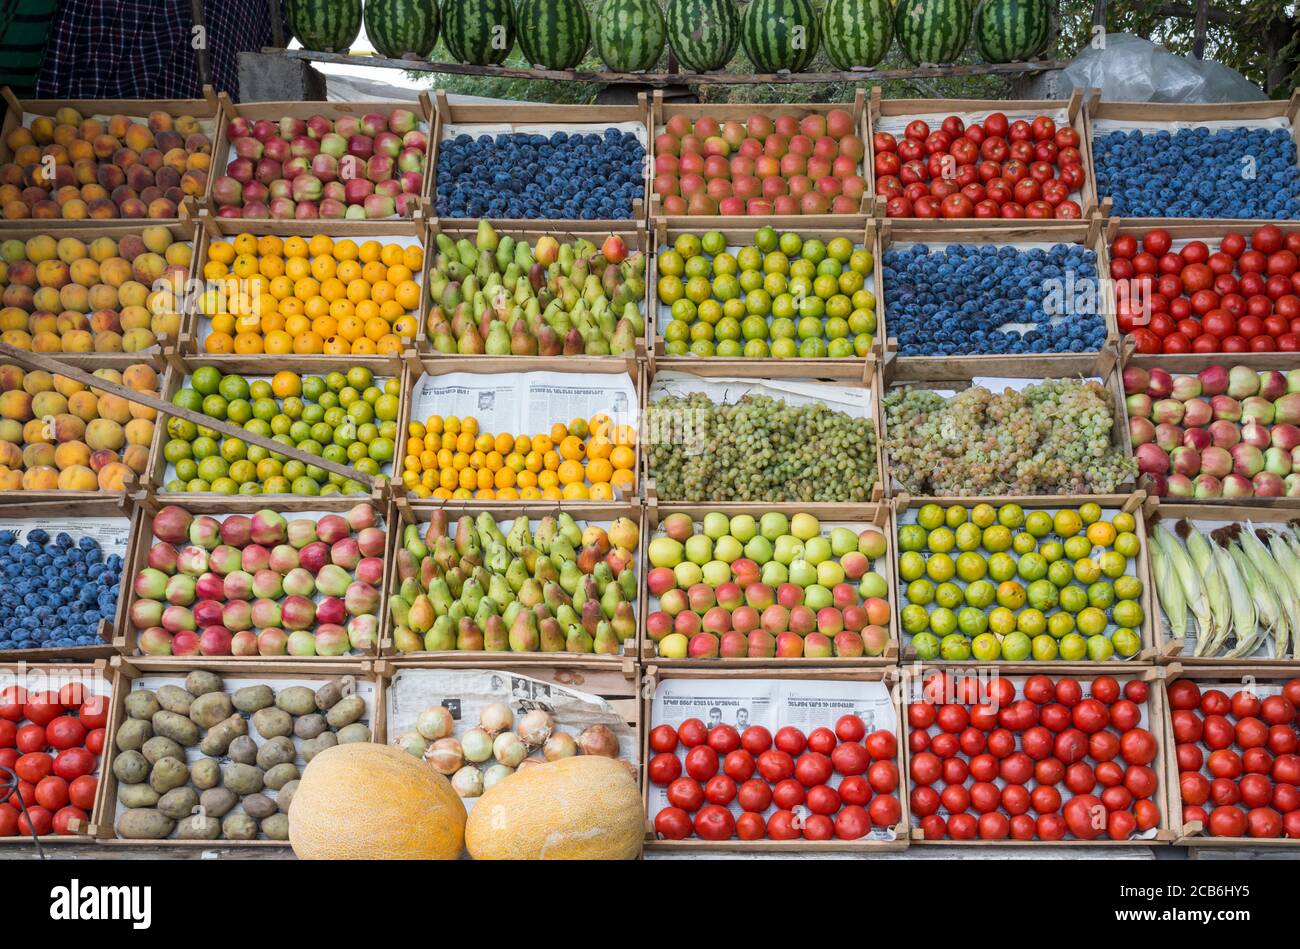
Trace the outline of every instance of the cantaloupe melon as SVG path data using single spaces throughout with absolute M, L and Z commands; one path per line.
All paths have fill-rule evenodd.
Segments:
M 474 805 L 465 829 L 466 846 L 474 859 L 627 860 L 640 854 L 644 830 L 643 804 L 637 786 L 624 762 L 597 756 L 578 756 L 524 769 L 490 787 Z
M 346 743 L 329 748 L 314 757 L 305 770 L 289 809 L 289 838 L 295 854 L 302 859 L 457 859 L 463 850 L 466 809 L 448 780 L 422 761 L 395 747 L 366 743 Z

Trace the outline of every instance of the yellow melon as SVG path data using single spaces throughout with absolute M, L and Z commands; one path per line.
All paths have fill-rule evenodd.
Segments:
M 465 806 L 447 779 L 420 760 L 395 747 L 368 743 L 348 743 L 331 747 L 314 757 L 305 769 L 289 809 L 290 843 L 300 859 L 458 859 L 463 847 L 466 816 Z
M 638 788 L 625 763 L 604 757 L 578 756 L 527 768 L 493 785 L 475 802 L 465 829 L 467 850 L 474 859 L 546 859 L 597 860 L 634 859 L 640 853 L 644 831 L 643 803 Z

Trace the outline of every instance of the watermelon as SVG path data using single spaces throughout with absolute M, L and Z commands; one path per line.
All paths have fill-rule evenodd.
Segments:
M 665 22 L 656 0 L 603 0 L 595 15 L 592 32 L 594 49 L 607 67 L 615 72 L 636 72 L 648 70 L 658 62 L 664 47 L 666 32 Z
M 360 33 L 362 22 L 362 0 L 285 0 L 285 13 L 288 28 L 306 49 L 323 52 L 347 52 Z
M 982 0 L 975 13 L 974 28 L 976 44 L 983 58 L 990 63 L 1005 63 L 1027 60 L 1040 54 L 1045 50 L 1049 39 L 1050 23 L 1049 0 Z
M 419 58 L 427 58 L 435 46 L 439 27 L 440 15 L 435 0 L 366 0 L 364 7 L 364 23 L 368 39 L 381 55 L 388 58 L 400 58 L 407 54 L 413 54 Z
M 741 18 L 733 0 L 669 0 L 667 11 L 668 41 L 677 59 L 687 69 L 698 73 L 724 68 L 732 57 L 740 41 Z
M 443 0 L 442 13 L 442 30 L 444 41 L 450 54 L 456 61 L 481 66 L 502 64 L 509 55 L 515 43 L 515 24 L 512 0 Z
M 743 15 L 741 39 L 746 53 L 759 73 L 773 73 L 782 71 L 797 72 L 805 68 L 814 57 L 820 44 L 820 23 L 811 0 L 752 0 Z
M 973 0 L 898 0 L 895 19 L 895 31 L 904 54 L 914 65 L 929 64 L 950 64 L 958 58 L 964 49 L 970 34 L 973 15 Z
M 516 14 L 520 48 L 528 63 L 544 68 L 556 70 L 572 69 L 582 61 L 588 49 L 590 34 L 589 19 L 583 0 L 520 0 Z
M 893 34 L 892 13 L 889 0 L 828 0 L 823 13 L 823 32 L 829 58 L 835 67 L 842 70 L 874 66 L 882 60 L 889 48 Z

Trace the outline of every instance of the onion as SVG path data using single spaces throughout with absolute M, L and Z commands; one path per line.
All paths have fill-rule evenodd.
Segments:
M 520 738 L 531 748 L 535 748 L 544 744 L 554 731 L 555 723 L 553 718 L 548 712 L 539 709 L 527 712 L 520 720 L 517 730 Z
M 484 789 L 490 788 L 504 779 L 514 773 L 515 769 L 499 763 L 490 767 L 484 772 L 482 783 Z
M 476 767 L 472 765 L 467 765 L 456 771 L 451 779 L 451 784 L 461 798 L 472 798 L 480 796 L 483 792 L 485 784 L 482 772 Z
M 528 748 L 518 735 L 513 732 L 504 732 L 496 737 L 492 747 L 493 754 L 499 763 L 511 768 L 516 768 L 528 755 Z
M 509 707 L 502 703 L 492 703 L 484 706 L 480 714 L 480 726 L 491 735 L 495 736 L 509 729 L 513 722 L 513 715 Z
M 493 756 L 493 738 L 482 728 L 476 726 L 465 732 L 461 738 L 461 745 L 465 757 L 469 762 L 483 763 Z
M 522 771 L 528 768 L 544 765 L 547 762 L 537 758 L 526 758 L 515 771 Z
M 399 737 L 394 743 L 397 747 L 418 758 L 424 756 L 428 748 L 428 742 L 417 732 L 407 732 Z
M 581 754 L 618 758 L 619 746 L 617 737 L 608 726 L 600 724 L 590 726 L 582 731 L 577 738 L 577 745 Z
M 546 761 L 554 761 L 577 755 L 577 746 L 573 737 L 566 732 L 556 732 L 546 740 L 542 750 Z
M 425 758 L 433 768 L 444 775 L 453 775 L 464 765 L 464 756 L 460 743 L 453 738 L 442 738 L 434 742 L 425 754 Z
M 428 706 L 418 717 L 416 723 L 416 731 L 425 738 L 431 741 L 443 738 L 451 735 L 454 727 L 454 721 L 450 711 L 442 706 Z

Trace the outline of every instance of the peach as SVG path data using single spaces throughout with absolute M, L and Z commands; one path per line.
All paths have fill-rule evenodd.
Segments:
M 98 220 L 104 220 L 115 219 L 119 217 L 117 205 L 110 200 L 106 199 L 98 199 L 89 202 L 90 218 Z
M 94 334 L 93 341 L 94 353 L 117 353 L 124 352 L 123 339 L 120 333 L 113 331 L 102 331 Z
M 64 262 L 56 259 L 42 261 L 37 268 L 37 278 L 42 287 L 58 289 L 70 283 L 70 268 Z
M 97 418 L 87 424 L 86 439 L 89 446 L 94 449 L 106 448 L 115 451 L 120 450 L 125 443 L 125 434 L 121 425 L 111 419 Z
M 25 421 L 32 418 L 32 397 L 29 393 L 19 390 L 11 390 L 0 394 L 0 417 L 21 421 Z
M 15 329 L 26 329 L 28 325 L 28 313 L 16 307 L 7 307 L 0 311 L 0 331 Z
M 99 489 L 106 491 L 121 491 L 125 490 L 127 480 L 133 477 L 132 470 L 122 463 L 114 461 L 109 463 L 99 470 L 97 480 Z
M 6 469 L 16 468 L 22 465 L 22 450 L 15 443 L 8 441 L 0 441 L 0 466 Z
M 132 124 L 127 130 L 123 138 L 124 146 L 138 153 L 154 146 L 155 137 L 150 128 L 140 124 Z
M 154 146 L 141 151 L 140 156 L 140 164 L 155 172 L 163 165 L 163 152 Z
M 39 442 L 31 442 L 23 450 L 23 466 L 29 470 L 41 467 L 53 467 L 54 463 L 56 448 L 51 444 Z
M 74 466 L 89 467 L 91 452 L 85 443 L 78 441 L 70 441 L 59 445 L 56 449 L 54 458 L 56 466 L 62 471 Z
M 142 219 L 147 217 L 148 213 L 148 207 L 137 197 L 132 198 L 128 198 L 120 203 L 120 209 L 121 217 L 127 219 Z
M 36 333 L 31 342 L 31 350 L 40 353 L 55 353 L 63 351 L 60 336 L 55 332 L 47 330 Z
M 125 183 L 138 194 L 155 186 L 155 176 L 153 171 L 142 164 L 134 164 L 127 170 Z
M 98 413 L 101 419 L 107 419 L 122 425 L 127 424 L 131 419 L 128 400 L 119 396 L 108 393 L 99 396 L 97 403 Z
M 64 413 L 67 407 L 67 401 L 65 397 L 55 391 L 42 391 L 34 396 L 32 402 L 32 411 L 35 416 L 42 419 L 48 416 L 54 416 Z
M 119 303 L 119 289 L 106 284 L 97 284 L 90 288 L 87 295 L 88 310 L 93 311 L 105 309 L 116 309 Z
M 74 330 L 69 333 L 64 334 L 61 338 L 62 351 L 66 353 L 88 353 L 93 351 L 94 337 L 88 330 Z
M 128 353 L 141 352 L 153 346 L 158 338 L 152 330 L 144 328 L 130 329 L 122 334 L 122 351 Z
M 52 490 L 60 487 L 61 474 L 53 467 L 46 465 L 40 465 L 33 467 L 29 467 L 23 476 L 22 484 L 23 490 Z M 89 474 L 94 478 L 88 469 L 83 469 Z
M 85 435 L 85 422 L 78 416 L 66 412 L 56 415 L 52 435 L 55 441 L 61 443 L 79 440 Z
M 25 219 L 30 217 L 30 210 L 24 201 L 20 200 L 10 200 L 4 204 L 2 212 L 4 218 L 10 220 Z
M 159 220 L 172 219 L 178 217 L 178 204 L 169 198 L 164 197 L 156 199 L 148 205 L 145 216 L 150 219 Z
M 132 278 L 132 266 L 125 258 L 115 256 L 100 262 L 100 277 L 106 285 L 115 288 L 119 287 Z M 116 294 L 114 299 L 116 303 Z
M 68 310 L 59 314 L 55 321 L 54 332 L 62 334 L 78 330 L 86 330 L 90 322 L 84 313 Z
M 78 185 L 82 186 L 98 183 L 98 164 L 92 159 L 85 159 L 76 161 L 73 168 L 74 179 Z
M 151 365 L 140 363 L 128 367 L 122 374 L 122 384 L 138 391 L 156 391 L 158 383 L 158 376 L 156 371 Z
M 23 472 L 15 469 L 3 472 L 0 476 L 0 491 L 14 491 L 23 489 Z
M 166 151 L 164 155 L 164 166 L 173 169 L 179 177 L 184 175 L 188 169 L 188 154 L 183 147 L 178 146 Z
M 156 133 L 155 142 L 155 146 L 165 154 L 173 150 L 178 150 L 183 152 L 184 140 L 184 135 L 172 129 Z
M 84 385 L 68 377 L 60 375 L 56 375 L 53 379 L 54 389 L 70 399 L 72 395 L 85 389 Z
M 100 281 L 100 273 L 101 265 L 94 259 L 87 257 L 72 262 L 69 268 L 69 278 L 71 282 L 84 287 L 92 286 Z
M 149 130 L 155 134 L 166 131 L 170 131 L 173 127 L 173 120 L 171 115 L 164 111 L 158 110 L 150 113 L 147 119 Z
M 102 163 L 97 167 L 96 176 L 96 182 L 102 187 L 110 191 L 126 184 L 126 172 L 116 164 Z
M 47 443 L 52 439 L 51 430 L 44 419 L 36 418 L 27 421 L 23 426 L 23 433 L 22 438 L 23 442 L 29 445 Z
M 108 332 L 118 332 L 121 327 L 118 311 L 111 309 L 100 309 L 92 313 L 90 319 L 90 330 L 95 333 Z
M 89 467 L 78 465 L 66 469 L 59 473 L 56 480 L 56 487 L 61 490 L 71 490 L 92 491 L 98 489 L 98 482 L 94 472 Z
M 35 140 L 31 131 L 27 128 L 20 126 L 13 129 L 5 138 L 6 145 L 12 150 L 15 151 L 25 146 L 33 144 Z
M 107 134 L 119 139 L 123 138 L 128 132 L 132 125 L 132 120 L 127 116 L 120 114 L 116 114 L 111 116 L 107 124 Z
M 118 322 L 123 331 L 134 329 L 148 328 L 151 320 L 150 312 L 146 307 L 136 306 L 125 306 L 118 314 Z
M 68 406 L 69 412 L 88 423 L 97 417 L 98 401 L 96 396 L 88 391 L 79 391 L 68 397 Z
M 132 262 L 133 274 L 135 281 L 142 285 L 137 288 L 144 293 L 137 298 L 122 301 L 127 305 L 143 305 L 147 302 L 148 292 L 148 287 L 161 278 L 166 269 L 167 265 L 165 258 L 159 254 L 151 252 L 147 252 L 136 257 Z M 122 289 L 124 295 L 127 289 L 125 285 Z

